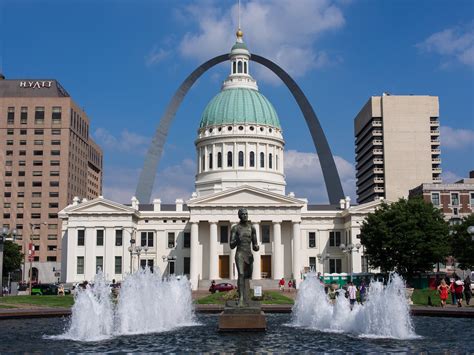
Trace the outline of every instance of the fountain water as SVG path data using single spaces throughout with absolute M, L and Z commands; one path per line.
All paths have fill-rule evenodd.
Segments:
M 316 275 L 312 274 L 301 285 L 293 311 L 292 325 L 328 332 L 341 332 L 356 334 L 360 336 L 408 339 L 417 337 L 411 320 L 409 306 L 405 294 L 405 283 L 399 275 L 392 275 L 387 285 L 376 281 L 371 282 L 367 299 L 364 305 L 355 305 L 351 312 L 349 301 L 342 295 L 338 296 L 335 304 L 330 303 L 322 285 Z
M 115 305 L 111 298 L 111 288 L 100 271 L 96 276 L 93 287 L 87 286 L 84 290 L 80 289 L 76 295 L 69 327 L 63 335 L 50 337 L 56 339 L 67 339 L 85 341 L 95 341 L 110 338 L 118 335 L 139 334 L 168 331 L 179 327 L 196 325 L 192 303 L 191 288 L 186 277 L 179 279 L 172 277 L 164 281 L 158 272 L 153 273 L 147 268 L 126 277 L 122 284 L 118 301 Z

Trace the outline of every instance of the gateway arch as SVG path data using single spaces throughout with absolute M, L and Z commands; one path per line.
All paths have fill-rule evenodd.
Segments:
M 319 121 L 311 105 L 301 89 L 293 79 L 280 67 L 268 59 L 258 55 L 252 54 L 250 59 L 265 66 L 273 72 L 283 81 L 294 97 L 305 119 L 318 155 L 323 175 L 330 204 L 337 205 L 340 199 L 344 198 L 344 194 L 338 172 L 328 143 Z M 174 95 L 161 118 L 147 153 L 136 190 L 136 198 L 143 203 L 149 203 L 150 201 L 156 173 L 170 126 L 181 103 L 191 87 L 201 75 L 211 68 L 218 64 L 228 60 L 229 54 L 224 54 L 215 57 L 204 63 L 192 72 L 183 82 Z

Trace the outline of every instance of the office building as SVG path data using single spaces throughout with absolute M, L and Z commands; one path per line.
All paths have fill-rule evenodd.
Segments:
M 408 198 L 409 190 L 422 183 L 441 183 L 439 120 L 439 109 L 438 96 L 398 96 L 385 94 L 371 97 L 356 117 L 354 123 L 355 135 L 357 202 L 362 203 L 375 200 L 382 197 L 390 201 L 395 201 L 402 197 Z
M 0 225 L 17 231 L 17 241 L 22 247 L 25 257 L 25 265 L 30 268 L 26 257 L 29 243 L 33 243 L 35 251 L 32 268 L 32 279 L 44 282 L 56 281 L 60 277 L 61 239 L 61 222 L 58 218 L 58 212 L 72 202 L 74 195 L 89 199 L 101 196 L 102 184 L 102 152 L 99 146 L 92 141 L 89 132 L 90 123 L 86 113 L 77 105 L 58 81 L 51 79 L 44 80 L 32 79 L 6 80 L 2 74 L 0 78 L 0 163 L 2 167 L 0 177 L 0 204 L 2 211 L 0 218 Z M 23 271 L 22 279 L 27 280 L 29 275 Z

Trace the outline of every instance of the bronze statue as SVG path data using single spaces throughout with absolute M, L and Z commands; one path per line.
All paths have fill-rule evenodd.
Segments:
M 253 266 L 253 260 L 252 249 L 257 252 L 259 249 L 257 242 L 256 231 L 249 220 L 248 222 L 248 213 L 245 208 L 241 208 L 238 212 L 240 223 L 232 227 L 231 231 L 230 246 L 231 250 L 237 247 L 235 258 L 238 274 L 238 288 L 239 298 L 238 307 L 244 307 L 249 305 L 249 295 L 250 287 L 249 280 L 252 276 Z

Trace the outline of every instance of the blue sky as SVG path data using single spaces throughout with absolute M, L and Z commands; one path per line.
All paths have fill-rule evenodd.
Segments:
M 383 92 L 439 96 L 441 130 L 443 180 L 452 182 L 474 168 L 474 1 L 402 0 L 392 1 L 360 0 L 282 0 L 242 1 L 242 26 L 250 51 L 273 60 L 289 71 L 309 98 L 320 120 L 335 158 L 346 194 L 355 199 L 355 187 L 353 119 L 371 95 L 379 95 Z M 91 120 L 91 133 L 104 150 L 104 196 L 122 202 L 129 202 L 134 192 L 146 150 L 163 111 L 182 80 L 200 63 L 218 54 L 228 52 L 234 41 L 237 18 L 236 1 L 83 0 L 79 1 L 0 0 L 0 50 L 3 74 L 8 78 L 54 78 L 60 81 L 76 102 L 85 109 Z M 201 114 L 209 100 L 217 93 L 228 72 L 227 64 L 222 64 L 205 74 L 192 89 L 178 112 L 169 135 L 157 176 L 153 196 L 169 202 L 189 197 L 194 188 L 195 158 L 194 142 Z M 286 158 L 287 192 L 294 191 L 298 197 L 308 197 L 312 203 L 328 201 L 315 150 L 303 118 L 290 93 L 269 71 L 254 64 L 251 68 L 262 93 L 270 99 L 279 114 L 286 142 Z

